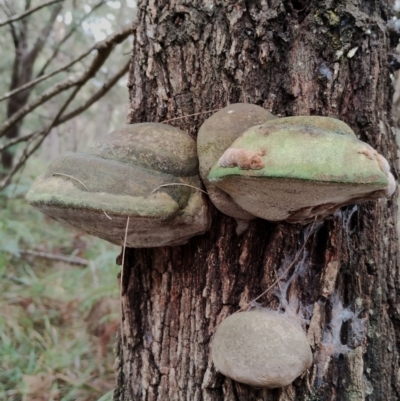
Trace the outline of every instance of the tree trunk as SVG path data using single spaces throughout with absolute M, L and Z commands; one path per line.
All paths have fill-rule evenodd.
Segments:
M 213 221 L 210 231 L 183 246 L 147 249 L 128 249 L 123 269 L 122 292 L 123 317 L 122 336 L 119 346 L 119 375 L 114 400 L 162 400 L 257 401 L 309 400 L 384 401 L 400 399 L 399 374 L 400 319 L 398 247 L 396 227 L 396 198 L 344 207 L 321 223 L 305 226 L 255 220 L 241 237 L 236 237 L 234 220 L 221 214 L 211 204 Z M 138 24 L 134 41 L 129 86 L 131 100 L 128 121 L 132 123 L 148 121 L 159 122 L 196 113 L 202 113 L 168 122 L 195 136 L 201 124 L 215 110 L 236 102 L 247 102 L 262 106 L 277 116 L 316 115 L 338 117 L 350 125 L 360 139 L 367 142 L 388 158 L 397 177 L 396 145 L 391 126 L 391 84 L 387 61 L 389 42 L 385 32 L 389 9 L 387 1 L 223 0 L 141 0 L 138 6 Z M 280 283 L 258 300 L 262 307 L 279 310 L 302 322 L 313 351 L 314 365 L 289 387 L 271 390 L 255 389 L 228 379 L 215 371 L 210 356 L 210 343 L 216 326 L 225 318 L 250 302 L 269 287 L 297 256 L 297 261 Z

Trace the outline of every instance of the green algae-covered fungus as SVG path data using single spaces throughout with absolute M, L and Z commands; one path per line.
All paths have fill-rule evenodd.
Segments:
M 234 141 L 231 145 L 213 166 L 208 176 L 208 180 L 230 196 L 236 204 L 253 215 L 272 221 L 284 220 L 295 223 L 306 223 L 315 219 L 321 219 L 332 213 L 341 206 L 391 195 L 395 189 L 395 182 L 387 161 L 366 143 L 358 140 L 347 125 L 340 121 L 324 117 L 288 117 L 250 128 Z
M 232 104 L 220 110 L 205 121 L 199 131 L 197 141 L 197 148 L 199 160 L 200 175 L 209 195 L 210 199 L 217 208 L 223 213 L 238 219 L 248 220 L 256 218 L 252 214 L 245 210 L 232 200 L 229 194 L 223 191 L 208 180 L 208 174 L 215 163 L 239 136 L 246 130 L 255 125 L 261 124 L 276 118 L 270 113 L 257 105 L 239 103 Z
M 304 331 L 289 319 L 273 311 L 255 310 L 247 312 L 236 313 L 223 320 L 217 329 L 212 342 L 212 358 L 217 370 L 226 376 L 239 382 L 262 388 L 275 388 L 289 385 L 306 370 L 312 365 L 312 354 Z
M 104 239 L 121 246 L 124 242 L 126 224 L 129 216 L 129 223 L 126 245 L 132 247 L 153 247 L 183 244 L 192 236 L 204 233 L 208 229 L 210 222 L 207 205 L 201 192 L 192 187 L 201 188 L 195 142 L 185 132 L 167 125 L 152 123 L 143 123 L 125 126 L 98 140 L 80 153 L 67 153 L 54 160 L 43 174 L 37 178 L 27 195 L 27 200 L 45 214 L 64 224 Z M 178 184 L 161 187 L 166 184 Z

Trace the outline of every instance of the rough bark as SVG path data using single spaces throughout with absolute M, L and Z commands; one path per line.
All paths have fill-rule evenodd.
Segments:
M 396 226 L 397 202 L 394 198 L 345 207 L 321 223 L 305 226 L 255 220 L 241 237 L 236 237 L 234 221 L 213 209 L 213 223 L 209 232 L 180 247 L 127 250 L 122 281 L 123 324 L 119 353 L 119 375 L 114 400 L 230 400 L 308 400 L 383 401 L 400 399 L 398 378 L 400 321 L 398 252 Z M 388 158 L 397 176 L 395 139 L 390 126 L 391 86 L 387 62 L 388 40 L 384 25 L 389 16 L 387 1 L 190 0 L 141 0 L 138 6 L 138 25 L 134 42 L 129 85 L 131 104 L 128 122 L 160 121 L 221 108 L 234 101 L 259 104 L 278 116 L 315 115 L 339 117 L 350 125 L 359 137 Z M 229 380 L 215 371 L 210 358 L 210 340 L 218 323 L 262 293 L 293 261 L 307 237 L 307 243 L 297 262 L 282 281 L 258 301 L 263 307 L 278 309 L 303 323 L 314 353 L 314 366 L 287 388 L 270 390 L 255 389 Z M 195 136 L 200 125 L 210 114 L 206 113 L 169 122 Z

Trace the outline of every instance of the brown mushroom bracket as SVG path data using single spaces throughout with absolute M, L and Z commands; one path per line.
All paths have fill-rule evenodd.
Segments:
M 220 110 L 205 121 L 200 128 L 197 139 L 197 148 L 199 159 L 199 163 L 200 175 L 206 188 L 210 198 L 214 205 L 223 213 L 234 218 L 246 220 L 250 220 L 256 217 L 245 210 L 232 200 L 229 194 L 209 182 L 208 175 L 211 169 L 215 163 L 241 134 L 251 127 L 277 118 L 264 109 L 256 105 L 240 103 L 236 104 L 232 104 Z
M 387 160 L 367 144 L 357 139 L 352 130 L 342 121 L 326 117 L 305 116 L 277 119 L 264 124 L 251 127 L 236 139 L 215 162 L 207 177 L 207 182 L 229 195 L 232 202 L 250 214 L 267 220 L 306 224 L 314 220 L 321 220 L 342 206 L 389 196 L 395 191 L 396 185 Z
M 66 225 L 101 238 L 118 245 L 123 245 L 128 216 L 130 220 L 125 244 L 130 247 L 153 247 L 179 245 L 187 242 L 189 238 L 207 231 L 210 224 L 209 210 L 203 194 L 195 188 L 201 188 L 201 183 L 198 173 L 198 161 L 195 141 L 184 132 L 168 125 L 152 123 L 132 124 L 115 131 L 94 143 L 81 153 L 67 153 L 54 160 L 43 174 L 37 178 L 27 195 L 27 200 L 45 214 Z
M 396 183 L 386 159 L 367 144 L 358 140 L 352 130 L 343 122 L 332 118 L 312 116 L 277 118 L 259 106 L 248 104 L 232 104 L 214 114 L 200 128 L 197 146 L 199 161 L 194 140 L 181 130 L 167 125 L 150 123 L 128 125 L 100 139 L 81 153 L 68 153 L 55 160 L 35 182 L 27 195 L 28 201 L 47 215 L 65 224 L 120 245 L 124 243 L 125 229 L 128 216 L 130 220 L 126 244 L 131 247 L 151 247 L 181 245 L 193 236 L 206 232 L 211 224 L 206 200 L 199 190 L 201 183 L 198 170 L 213 204 L 223 213 L 233 217 L 238 221 L 238 233 L 242 232 L 250 220 L 259 217 L 267 220 L 306 224 L 311 221 L 322 219 L 342 206 L 392 195 L 396 188 Z
M 206 188 L 211 201 L 222 213 L 235 218 L 238 224 L 237 232 L 239 233 L 246 229 L 249 221 L 256 218 L 253 214 L 243 208 L 236 202 L 231 197 L 228 193 L 209 181 L 208 176 L 212 167 L 215 163 L 241 134 L 252 126 L 264 123 L 278 118 L 257 105 L 241 103 L 236 104 L 232 104 L 220 110 L 205 121 L 198 132 L 197 143 L 197 148 L 199 159 L 200 176 Z

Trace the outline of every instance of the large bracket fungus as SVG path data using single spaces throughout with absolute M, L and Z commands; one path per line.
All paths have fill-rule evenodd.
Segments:
M 184 132 L 168 125 L 153 123 L 142 123 L 125 126 L 98 140 L 81 153 L 66 153 L 52 162 L 45 173 L 37 178 L 27 196 L 28 201 L 45 214 L 64 224 L 104 239 L 118 245 L 123 245 L 128 216 L 130 219 L 126 241 L 128 247 L 148 247 L 169 246 L 182 244 L 195 235 L 201 234 L 208 230 L 210 223 L 209 210 L 201 192 L 192 187 L 201 187 L 195 141 Z M 166 184 L 173 184 L 163 187 L 159 187 Z
M 220 110 L 205 121 L 198 132 L 197 145 L 199 160 L 200 175 L 207 190 L 210 198 L 213 203 L 222 213 L 240 220 L 250 220 L 256 218 L 253 214 L 243 208 L 234 201 L 228 193 L 222 190 L 207 179 L 211 169 L 215 163 L 241 134 L 251 127 L 277 118 L 266 110 L 256 105 L 241 103 L 232 104 Z M 255 155 L 255 163 L 258 156 Z
M 253 126 L 240 135 L 214 164 L 207 177 L 208 181 L 230 195 L 233 202 L 252 215 L 271 221 L 285 221 L 305 224 L 316 219 L 322 219 L 342 206 L 387 196 L 394 192 L 396 185 L 387 160 L 367 144 L 357 139 L 351 129 L 341 121 L 325 117 L 290 117 L 274 120 L 262 125 Z
M 267 220 L 306 224 L 315 219 L 320 220 L 345 205 L 392 195 L 396 186 L 388 161 L 367 144 L 357 139 L 352 130 L 342 121 L 326 117 L 312 116 L 277 118 L 261 107 L 249 104 L 232 104 L 214 114 L 200 128 L 197 141 L 198 161 L 195 141 L 179 129 L 164 124 L 148 123 L 128 125 L 100 139 L 81 153 L 68 153 L 55 160 L 35 182 L 27 196 L 29 202 L 51 217 L 63 223 L 119 245 L 124 243 L 126 221 L 130 218 L 126 243 L 129 247 L 152 247 L 183 244 L 192 236 L 204 233 L 211 226 L 206 202 L 198 189 L 201 185 L 198 170 L 211 200 L 220 211 L 238 220 L 237 233 L 243 232 L 249 220 L 259 217 Z
M 223 320 L 217 329 L 212 342 L 212 358 L 217 370 L 226 376 L 239 382 L 257 387 L 268 388 L 284 387 L 290 384 L 312 365 L 312 353 L 305 334 L 303 330 L 292 323 L 291 320 L 273 311 L 254 310 L 248 312 L 236 313 Z

